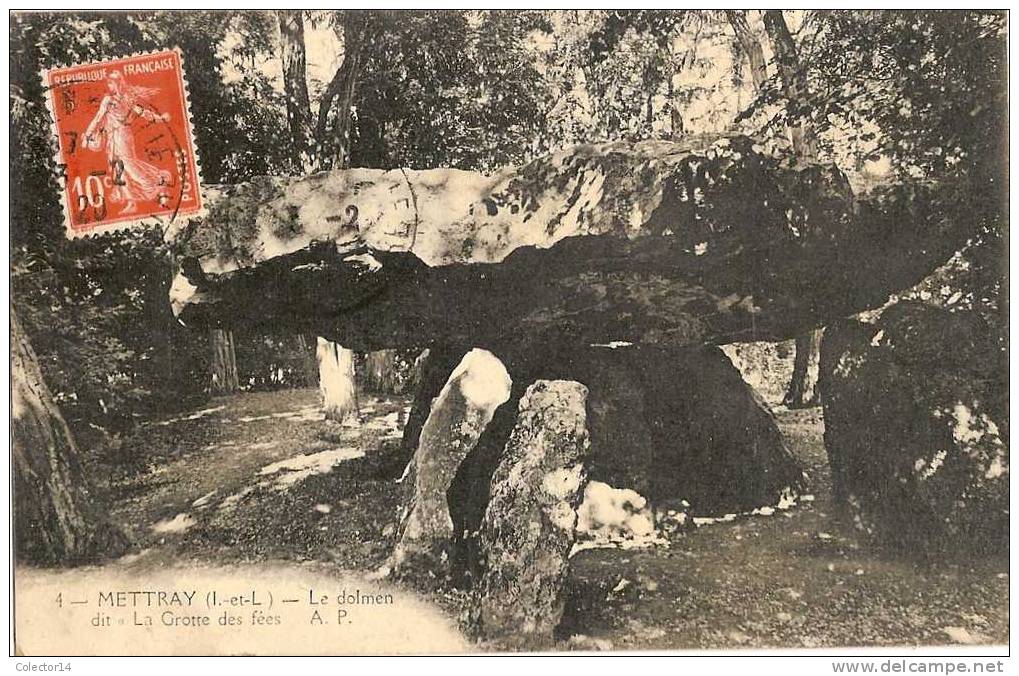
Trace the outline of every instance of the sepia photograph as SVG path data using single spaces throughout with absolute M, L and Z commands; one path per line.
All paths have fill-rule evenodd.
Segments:
M 951 9 L 293 9 L 9 11 L 10 657 L 28 670 L 65 671 L 59 657 L 540 654 L 825 655 L 820 672 L 1003 673 L 1010 643 L 1008 10 Z

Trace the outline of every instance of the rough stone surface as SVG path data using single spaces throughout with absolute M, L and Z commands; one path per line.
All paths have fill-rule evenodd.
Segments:
M 1008 546 L 1009 471 L 1007 404 L 1007 358 L 982 322 L 973 315 L 953 314 L 924 304 L 902 302 L 886 310 L 874 325 L 847 320 L 828 327 L 821 348 L 821 388 L 825 422 L 825 443 L 832 469 L 835 493 L 858 527 L 881 541 L 915 551 L 934 551 L 944 546 L 995 549 Z
M 454 549 L 455 565 L 475 577 L 483 572 L 476 564 L 479 555 L 475 536 L 489 500 L 488 486 L 516 420 L 518 403 L 529 384 L 539 379 L 571 379 L 587 386 L 587 421 L 591 446 L 586 465 L 591 479 L 617 489 L 634 490 L 654 508 L 672 506 L 686 499 L 690 516 L 718 516 L 778 503 L 784 494 L 799 492 L 804 480 L 802 470 L 785 445 L 772 414 L 718 348 L 667 349 L 643 346 L 591 347 L 580 350 L 548 345 L 505 358 L 515 383 L 509 403 L 499 409 L 477 445 L 460 468 L 449 492 L 455 531 L 460 541 Z
M 415 396 L 401 440 L 401 453 L 404 464 L 411 460 L 418 446 L 419 436 L 431 410 L 434 399 L 438 396 L 450 376 L 465 354 L 470 351 L 467 347 L 442 344 L 434 344 L 429 347 L 423 358 L 415 392 Z
M 509 398 L 511 381 L 501 362 L 488 352 L 474 349 L 465 356 L 449 378 L 433 405 L 421 432 L 413 463 L 414 492 L 409 512 L 404 522 L 401 537 L 393 553 L 391 564 L 394 571 L 409 565 L 419 568 L 428 568 L 438 575 L 445 569 L 448 561 L 447 549 L 453 537 L 453 526 L 446 494 L 460 463 L 473 448 L 497 408 Z
M 745 381 L 720 348 L 708 347 L 673 350 L 644 347 L 635 349 L 628 357 L 646 392 L 644 417 L 651 431 L 655 454 L 650 475 L 648 497 L 653 501 L 665 501 L 679 497 L 689 501 L 692 515 L 715 516 L 775 504 L 786 491 L 796 493 L 802 487 L 804 478 L 799 464 L 788 450 L 773 415 L 767 405 Z
M 492 480 L 491 498 L 482 523 L 480 538 L 484 559 L 484 574 L 474 587 L 470 616 L 472 629 L 483 639 L 498 640 L 500 644 L 532 649 L 550 646 L 565 605 L 563 582 L 575 537 L 576 513 L 587 479 L 584 460 L 589 445 L 586 424 L 587 387 L 572 381 L 539 381 L 532 384 L 520 399 L 518 418 Z
M 570 340 L 576 345 L 620 341 L 677 346 L 791 338 L 810 328 L 884 302 L 890 292 L 914 285 L 958 247 L 942 215 L 857 208 L 843 176 L 832 166 L 789 167 L 766 155 L 747 137 L 691 137 L 680 142 L 613 143 L 575 147 L 488 176 L 448 170 L 413 171 L 352 169 L 281 181 L 259 180 L 225 190 L 205 221 L 168 232 L 181 271 L 171 288 L 171 302 L 180 320 L 192 327 L 228 321 L 253 328 L 286 324 L 362 351 L 446 342 L 496 349 L 525 337 Z

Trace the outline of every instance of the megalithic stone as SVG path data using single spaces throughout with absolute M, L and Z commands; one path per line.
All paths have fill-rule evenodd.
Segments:
M 954 313 L 921 303 L 904 301 L 888 307 L 874 325 L 847 319 L 826 328 L 821 351 L 821 390 L 825 425 L 824 436 L 837 503 L 849 514 L 855 526 L 882 542 L 914 553 L 951 551 L 990 552 L 1006 550 L 1009 543 L 1009 474 L 1007 357 L 996 335 L 975 313 Z
M 497 640 L 500 644 L 535 649 L 550 645 L 565 607 L 564 584 L 569 555 L 575 540 L 576 512 L 588 478 L 584 463 L 589 445 L 586 416 L 587 388 L 576 381 L 539 381 L 531 385 L 520 400 L 518 419 L 492 481 L 491 496 L 481 527 L 480 538 L 484 572 L 473 593 L 470 617 L 472 631 L 485 640 Z
M 956 228 L 913 199 L 908 209 L 878 210 L 855 202 L 844 176 L 832 165 L 791 166 L 769 156 L 748 137 L 697 136 L 678 142 L 619 142 L 575 147 L 488 175 L 454 170 L 341 170 L 292 179 L 263 179 L 210 191 L 210 213 L 204 221 L 175 224 L 166 235 L 182 270 L 171 287 L 171 302 L 185 325 L 286 326 L 327 337 L 357 351 L 445 343 L 496 348 L 523 335 L 568 339 L 585 344 L 619 341 L 680 345 L 788 338 L 829 320 L 884 303 L 889 293 L 916 283 L 957 248 Z
M 447 499 L 447 492 L 463 459 L 473 448 L 498 407 L 510 397 L 511 380 L 502 363 L 489 352 L 475 349 L 466 355 L 451 375 L 431 407 L 431 411 L 421 431 L 411 473 L 415 482 L 410 511 L 404 522 L 402 534 L 391 558 L 391 568 L 400 573 L 400 568 L 419 567 L 440 577 L 448 565 L 448 555 L 445 549 L 453 539 L 453 524 Z

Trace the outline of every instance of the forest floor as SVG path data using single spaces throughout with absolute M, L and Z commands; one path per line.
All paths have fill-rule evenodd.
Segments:
M 820 410 L 775 411 L 788 444 L 807 470 L 813 500 L 769 516 L 749 515 L 671 536 L 668 547 L 584 550 L 572 559 L 568 604 L 557 649 L 579 650 L 803 648 L 862 646 L 909 646 L 1008 642 L 1008 558 L 971 558 L 964 552 L 931 560 L 909 558 L 875 549 L 833 514 Z M 129 565 L 150 567 L 186 561 L 202 565 L 311 566 L 321 574 L 369 576 L 383 565 L 393 545 L 401 487 L 394 478 L 402 468 L 392 466 L 410 401 L 402 396 L 361 401 L 362 423 L 342 425 L 322 419 L 314 389 L 220 397 L 198 411 L 148 425 L 124 445 L 117 475 L 108 475 L 113 518 L 124 524 L 137 546 Z M 455 625 L 464 598 L 456 593 L 422 592 L 405 588 Z M 455 641 L 436 649 L 452 651 Z

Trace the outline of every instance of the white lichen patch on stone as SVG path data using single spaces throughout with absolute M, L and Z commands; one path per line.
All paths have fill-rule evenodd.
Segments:
M 344 258 L 344 262 L 358 263 L 365 267 L 370 272 L 374 272 L 382 268 L 382 264 L 373 255 L 366 253 L 365 254 L 351 255 Z
M 473 349 L 465 355 L 448 379 L 446 387 L 450 387 L 453 383 L 457 383 L 464 397 L 472 408 L 488 411 L 490 416 L 483 422 L 487 423 L 497 407 L 509 399 L 512 381 L 505 367 L 500 360 L 487 350 Z M 444 395 L 440 393 L 440 398 Z
M 953 416 L 956 421 L 952 431 L 956 441 L 963 444 L 969 444 L 978 442 L 982 439 L 984 432 L 974 427 L 974 417 L 971 409 L 966 405 L 961 402 L 957 402 L 953 409 Z
M 545 491 L 556 500 L 565 500 L 579 490 L 584 474 L 584 469 L 581 464 L 577 464 L 572 467 L 556 469 L 545 474 L 542 481 L 542 486 Z
M 859 367 L 863 362 L 863 357 L 854 357 L 850 351 L 846 351 L 841 354 L 836 363 L 834 370 L 834 374 L 844 378 L 850 376 L 854 368 Z
M 152 532 L 161 534 L 182 533 L 193 527 L 196 523 L 195 519 L 188 513 L 180 513 L 171 519 L 165 519 L 154 524 L 151 528 Z
M 585 549 L 611 547 L 631 548 L 667 544 L 666 540 L 656 531 L 653 515 L 645 498 L 634 490 L 615 488 L 603 482 L 592 481 L 587 484 L 582 502 L 577 511 L 577 527 L 578 541 L 574 546 L 572 554 Z
M 552 508 L 548 510 L 548 516 L 551 523 L 556 527 L 564 531 L 570 532 L 575 528 L 577 521 L 577 515 L 568 502 L 561 501 L 556 503 Z
M 1008 473 L 1007 450 L 997 425 L 985 413 L 975 414 L 971 407 L 960 401 L 955 404 L 951 411 L 954 422 L 952 429 L 953 438 L 972 459 L 981 461 L 985 466 L 983 477 L 990 480 L 997 479 Z
M 999 478 L 1008 472 L 1004 457 L 1002 453 L 996 453 L 983 476 L 987 479 L 995 479 Z
M 193 301 L 199 289 L 193 284 L 181 273 L 177 273 L 172 282 L 169 293 L 170 304 L 175 316 L 186 306 Z
M 884 337 L 884 330 L 882 329 L 875 334 L 871 340 L 870 345 L 874 347 L 880 346 L 882 338 Z
M 914 469 L 919 472 L 921 480 L 929 480 L 940 468 L 947 457 L 947 451 L 943 449 L 936 453 L 929 463 L 923 458 L 918 458 L 914 465 Z

